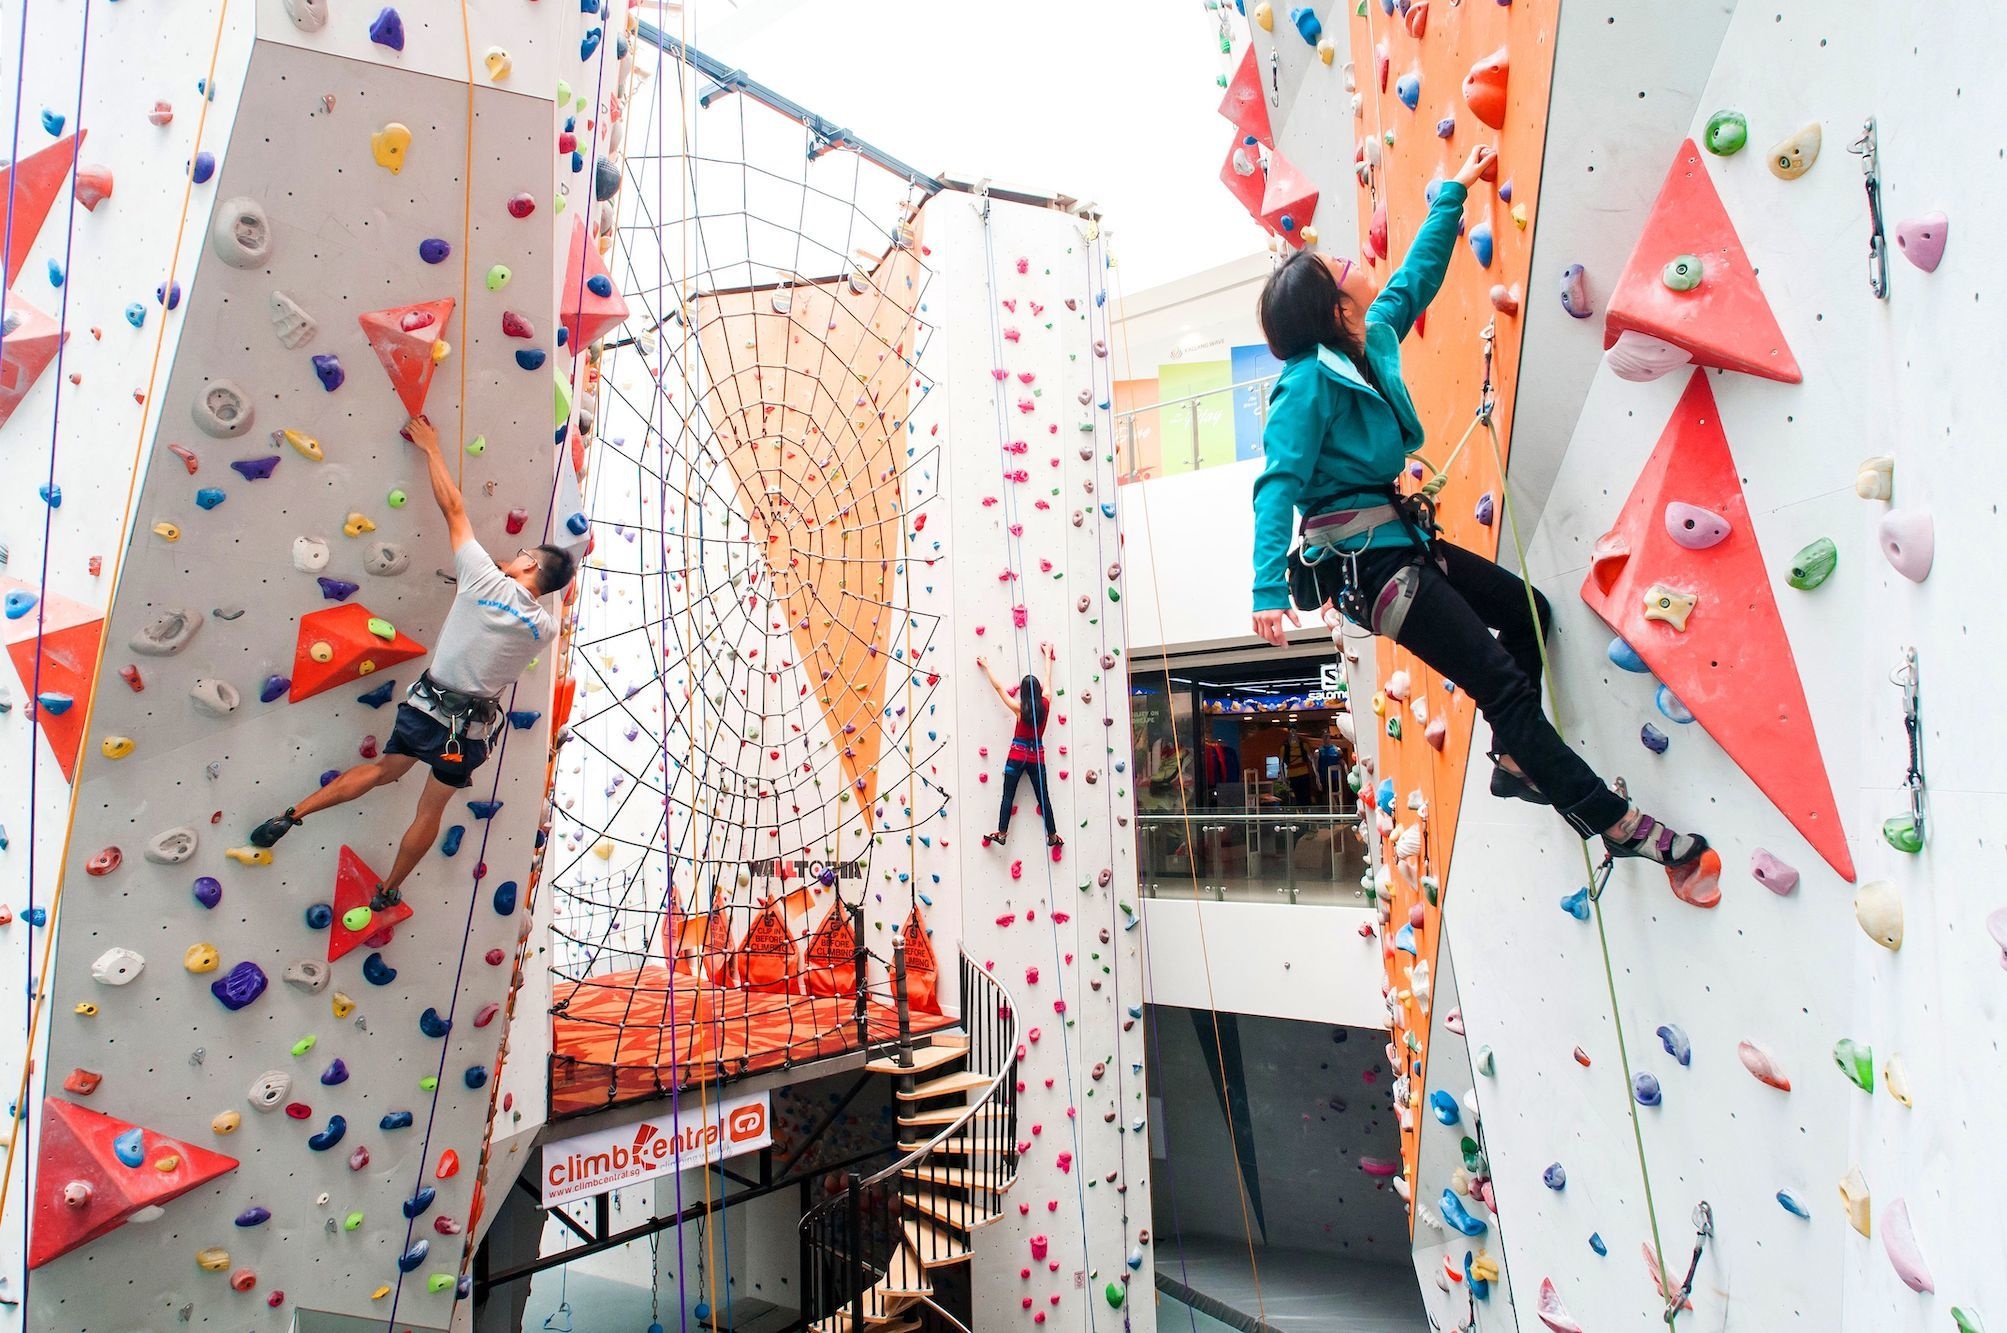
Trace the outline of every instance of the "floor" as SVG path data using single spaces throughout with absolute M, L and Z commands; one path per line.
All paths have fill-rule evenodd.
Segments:
M 1259 1252 L 1260 1300 L 1251 1277 L 1247 1252 L 1241 1241 L 1187 1236 L 1177 1243 L 1167 1236 L 1155 1255 L 1160 1275 L 1249 1318 L 1260 1318 L 1279 1333 L 1428 1333 L 1429 1324 L 1411 1266 L 1346 1261 L 1324 1253 L 1265 1248 Z M 1187 1306 L 1167 1298 L 1159 1309 L 1159 1333 L 1218 1333 L 1219 1321 L 1187 1314 Z

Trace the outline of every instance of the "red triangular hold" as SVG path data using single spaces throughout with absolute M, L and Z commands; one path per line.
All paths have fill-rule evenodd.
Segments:
M 1241 134 L 1253 137 L 1265 146 L 1274 146 L 1268 105 L 1252 45 L 1246 48 L 1219 106 L 1219 113 L 1233 124 Z
M 395 629 L 388 640 L 370 632 L 368 623 L 377 617 L 362 604 L 352 602 L 301 616 L 288 700 L 295 703 L 337 686 L 350 683 L 381 669 L 424 655 L 427 648 Z M 316 648 L 323 645 L 331 652 L 326 661 L 315 661 Z
M 1312 224 L 1319 199 L 1319 191 L 1281 152 L 1272 150 L 1269 157 L 1267 180 L 1260 207 L 1260 220 L 1273 232 L 1299 248 L 1303 245 L 1302 234 L 1304 229 Z
M 0 168 L 0 209 L 11 208 L 11 243 L 5 247 L 5 281 L 9 289 L 14 285 L 86 138 L 87 130 L 80 130 L 14 164 Z
M 29 1267 L 35 1268 L 117 1229 L 139 1210 L 166 1203 L 237 1168 L 238 1160 L 52 1097 L 45 1100 L 38 1150 L 34 1205 L 29 1230 Z M 113 1141 L 134 1130 L 138 1130 L 141 1164 L 129 1167 L 118 1159 Z
M 37 721 L 66 779 L 72 781 L 83 734 L 85 716 L 96 676 L 102 632 L 102 613 L 78 603 L 52 594 L 18 620 L 0 621 L 0 632 L 28 700 L 23 712 Z M 68 695 L 73 705 L 59 714 L 35 705 L 36 693 Z M 36 591 L 28 584 L 0 577 L 0 591 Z M 40 628 L 40 679 L 36 674 L 38 615 Z
M 1612 346 L 1623 332 L 1632 331 L 1668 342 L 1690 353 L 1696 364 L 1745 373 L 1790 383 L 1801 382 L 1801 373 L 1761 289 L 1751 263 L 1713 185 L 1700 150 L 1691 139 L 1685 140 L 1609 301 L 1605 326 L 1605 348 Z M 1683 254 L 1699 257 L 1703 269 L 1699 286 L 1676 292 L 1662 281 L 1666 265 Z
M 1236 135 L 1221 168 L 1220 180 L 1251 216 L 1259 219 L 1263 194 L 1266 188 L 1266 174 L 1262 167 L 1259 148 L 1243 136 Z M 1240 162 L 1250 166 L 1251 170 L 1244 174 L 1237 169 Z
M 373 311 L 361 315 L 358 320 L 369 344 L 381 362 L 407 412 L 413 416 L 422 415 L 437 362 L 433 355 L 433 345 L 445 339 L 454 308 L 454 299 L 448 298 Z
M 588 240 L 583 219 L 575 218 L 567 258 L 567 268 L 561 295 L 563 309 L 562 322 L 567 332 L 567 350 L 574 356 L 628 318 L 628 307 L 615 286 L 596 245 Z M 602 296 L 591 288 L 602 280 L 609 294 Z
M 356 908 L 368 906 L 381 879 L 348 845 L 340 846 L 333 902 L 334 919 L 329 930 L 327 960 L 332 963 L 380 934 L 386 936 L 397 925 L 411 918 L 413 911 L 408 904 L 400 901 L 386 910 L 373 912 L 370 922 L 362 931 L 349 930 L 343 923 L 344 914 Z M 380 947 L 388 942 L 387 937 L 370 947 Z
M 1705 371 L 1696 371 L 1611 531 L 1599 540 L 1582 598 L 1631 647 L 1823 858 L 1849 883 L 1856 874 L 1784 625 Z M 1697 506 L 1726 521 L 1728 535 L 1713 546 L 1695 550 L 1673 541 L 1665 517 L 1668 502 Z M 1648 590 L 1657 587 L 1698 598 L 1682 629 L 1645 617 Z
M 4 426 L 56 356 L 68 337 L 67 331 L 60 331 L 54 320 L 15 295 L 10 297 L 4 332 L 0 330 L 0 426 Z

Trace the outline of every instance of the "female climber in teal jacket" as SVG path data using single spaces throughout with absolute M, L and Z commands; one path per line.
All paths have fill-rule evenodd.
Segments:
M 1294 514 L 1302 515 L 1303 558 L 1313 571 L 1318 595 L 1355 623 L 1403 646 L 1472 698 L 1493 730 L 1492 793 L 1554 806 L 1584 838 L 1600 835 L 1612 855 L 1646 858 L 1669 867 L 1686 866 L 1707 848 L 1703 837 L 1672 831 L 1605 784 L 1563 740 L 1541 710 L 1540 627 L 1552 624 L 1549 605 L 1536 591 L 1538 624 L 1521 579 L 1490 561 L 1436 537 L 1427 511 L 1397 489 L 1407 456 L 1423 444 L 1423 429 L 1401 376 L 1400 343 L 1439 289 L 1456 242 L 1466 191 L 1488 167 L 1494 150 L 1479 146 L 1452 181 L 1442 183 L 1401 267 L 1379 293 L 1356 264 L 1303 250 L 1274 271 L 1261 293 L 1258 314 L 1269 348 L 1285 365 L 1271 394 L 1264 435 L 1265 467 L 1254 488 L 1254 633 L 1276 645 L 1284 643 L 1284 622 L 1295 624 L 1288 569 Z

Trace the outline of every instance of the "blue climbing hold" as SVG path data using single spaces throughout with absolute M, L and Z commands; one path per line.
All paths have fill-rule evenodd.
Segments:
M 286 694 L 291 685 L 290 679 L 279 675 L 270 675 L 263 683 L 260 690 L 260 702 L 271 703 Z
M 423 240 L 419 246 L 419 254 L 422 260 L 428 264 L 439 264 L 450 256 L 452 248 L 449 242 L 441 238 L 434 237 Z
M 450 857 L 456 856 L 461 846 L 465 833 L 465 826 L 455 824 L 448 829 L 440 847 L 440 851 L 443 856 Z
M 1640 742 L 1649 750 L 1656 754 L 1665 754 L 1669 748 L 1670 741 L 1666 734 L 1650 723 L 1645 723 L 1640 730 Z
M 336 1146 L 345 1136 L 347 1125 L 345 1118 L 338 1113 L 330 1116 L 327 1126 L 324 1130 L 310 1136 L 307 1141 L 311 1151 L 324 1152 Z
M 1633 1089 L 1635 1098 L 1641 1106 L 1654 1107 L 1662 1103 L 1662 1090 L 1658 1079 L 1650 1073 L 1641 1071 L 1633 1077 Z
M 45 131 L 53 137 L 60 137 L 66 122 L 66 116 L 45 107 L 40 113 L 41 124 Z
M 167 309 L 171 311 L 177 308 L 180 302 L 182 294 L 181 285 L 177 282 L 156 286 L 156 302 L 165 305 Z
M 1809 1210 L 1790 1193 L 1786 1191 L 1781 1190 L 1776 1193 L 1776 1199 L 1780 1206 L 1793 1215 L 1802 1219 L 1810 1219 Z
M 1466 239 L 1480 267 L 1488 269 L 1492 264 L 1494 249 L 1493 231 L 1489 222 L 1484 221 L 1469 229 Z
M 1296 27 L 1306 44 L 1315 47 L 1323 35 L 1322 24 L 1314 10 L 1308 5 L 1292 8 L 1289 13 L 1290 22 Z
M 124 316 L 129 324 L 136 329 L 143 328 L 147 315 L 146 309 L 141 303 L 135 302 L 128 305 L 124 311 Z
M 1448 139 L 1454 136 L 1456 122 L 1454 116 L 1445 116 L 1438 121 L 1435 128 L 1436 136 L 1442 139 Z
M 1410 923 L 1405 923 L 1396 932 L 1394 943 L 1395 948 L 1412 956 L 1417 956 L 1417 949 L 1414 926 Z
M 1453 1191 L 1444 1188 L 1440 1197 L 1440 1209 L 1446 1223 L 1465 1235 L 1473 1237 L 1485 1235 L 1488 1230 L 1487 1224 L 1467 1211 Z
M 257 481 L 269 479 L 273 475 L 280 460 L 278 455 L 270 455 L 233 461 L 229 466 L 249 481 Z
M 25 616 L 37 603 L 39 599 L 36 594 L 22 590 L 8 591 L 4 599 L 4 616 L 10 620 L 16 620 Z
M 343 1059 L 337 1056 L 320 1075 L 320 1083 L 325 1086 L 335 1086 L 346 1082 L 350 1078 L 350 1073 Z
M 1673 722 L 1684 725 L 1694 722 L 1694 716 L 1670 690 L 1667 686 L 1660 684 L 1655 695 L 1655 705 L 1661 713 Z
M 318 931 L 328 929 L 333 922 L 333 913 L 331 905 L 317 902 L 309 905 L 305 911 L 305 922 L 309 929 Z
M 74 698 L 66 693 L 52 692 L 45 692 L 37 695 L 37 707 L 51 716 L 63 716 L 74 704 Z
M 711 1310 L 708 1302 L 699 1301 L 693 1309 L 693 1313 L 698 1320 L 707 1320 L 710 1316 Z
M 469 800 L 468 805 L 471 814 L 476 818 L 484 821 L 490 819 L 503 808 L 504 802 L 499 800 Z
M 144 1158 L 143 1130 L 137 1126 L 116 1136 L 113 1142 L 114 1151 L 117 1158 L 121 1163 L 129 1167 L 137 1167 L 143 1164 Z
M 472 1066 L 465 1071 L 463 1077 L 465 1086 L 470 1089 L 479 1089 L 486 1084 L 489 1070 L 484 1066 Z
M 41 499 L 52 509 L 60 508 L 62 503 L 62 494 L 60 486 L 46 484 L 38 488 L 37 492 Z
M 358 696 L 358 701 L 372 708 L 379 708 L 390 701 L 395 689 L 395 680 L 386 680 L 381 684 Z
M 208 487 L 197 490 L 195 501 L 198 507 L 206 511 L 211 510 L 221 505 L 227 497 L 225 492 L 221 488 Z
M 359 590 L 359 585 L 350 581 L 318 575 L 317 580 L 324 599 L 337 602 L 342 602 Z
M 1490 1281 L 1477 1277 L 1473 1271 L 1474 1255 L 1468 1251 L 1464 1254 L 1463 1267 L 1463 1275 L 1472 1297 L 1478 1300 L 1488 1300 L 1490 1289 Z
M 216 169 L 216 160 L 213 153 L 206 150 L 197 153 L 191 165 L 191 173 L 194 183 L 198 185 L 205 184 L 213 177 Z
M 325 787 L 338 778 L 342 774 L 340 769 L 330 769 L 322 771 L 317 780 L 318 786 Z
M 1447 1090 L 1439 1088 L 1432 1092 L 1429 1099 L 1431 1111 L 1440 1124 L 1447 1126 L 1454 1126 L 1461 1122 L 1460 1110 L 1455 1096 Z
M 594 195 L 596 200 L 603 201 L 612 199 L 619 191 L 621 184 L 621 174 L 619 166 L 609 157 L 602 156 L 597 159 L 595 166 Z
M 385 962 L 381 954 L 372 952 L 364 961 L 362 971 L 364 977 L 370 984 L 381 987 L 391 984 L 397 978 L 397 971 Z
M 603 28 L 595 26 L 587 31 L 580 42 L 580 60 L 589 60 L 599 48 L 603 39 Z
M 406 1273 L 414 1272 L 425 1260 L 429 1254 L 429 1241 L 422 1238 L 413 1243 L 397 1260 L 399 1270 Z
M 612 296 L 614 289 L 609 277 L 603 274 L 593 274 L 586 282 L 587 290 L 597 297 L 608 298 Z
M 387 1113 L 380 1119 L 379 1129 L 386 1132 L 411 1128 L 414 1122 L 414 1114 L 409 1110 L 398 1110 Z
M 1650 669 L 1633 647 L 1619 636 L 1611 640 L 1605 653 L 1612 664 L 1625 671 L 1638 674 L 1648 674 Z
M 1591 1248 L 1597 1255 L 1606 1257 L 1608 1252 L 1606 1244 L 1598 1233 L 1592 1233 L 1589 1239 L 1589 1244 Z
M 517 730 L 527 730 L 533 727 L 541 716 L 540 711 L 532 710 L 510 710 L 507 715 L 510 725 Z
M 1589 890 L 1585 886 L 1559 900 L 1561 907 L 1579 921 L 1588 921 L 1591 916 Z
M 267 989 L 269 982 L 263 970 L 254 962 L 246 961 L 238 964 L 227 974 L 211 984 L 210 990 L 227 1009 L 234 1011 L 241 1010 L 259 998 Z
M 1566 1172 L 1562 1165 L 1557 1162 L 1548 1166 L 1543 1172 L 1543 1182 L 1550 1190 L 1561 1191 L 1565 1189 L 1567 1181 Z
M 1375 802 L 1377 807 L 1381 812 L 1391 814 L 1393 810 L 1395 795 L 1393 782 L 1391 778 L 1384 778 L 1376 789 L 1375 796 Z
M 1396 95 L 1405 107 L 1411 111 L 1415 110 L 1418 105 L 1420 90 L 1420 75 L 1412 72 L 1402 76 L 1396 83 Z
M 1692 1056 L 1691 1043 L 1684 1031 L 1678 1025 L 1667 1024 L 1659 1026 L 1656 1031 L 1666 1051 L 1683 1067 L 1690 1066 Z
M 534 371 L 544 366 L 548 355 L 542 348 L 519 348 L 514 355 L 515 361 L 522 370 Z
M 589 529 L 589 522 L 584 512 L 574 512 L 565 519 L 565 526 L 568 532 L 575 536 L 585 536 Z
M 405 46 L 405 29 L 401 17 L 394 8 L 385 7 L 371 24 L 369 30 L 370 39 L 373 43 L 401 52 Z
M 249 1228 L 259 1226 L 269 1220 L 272 1215 L 269 1209 L 261 1206 L 253 1206 L 239 1213 L 235 1219 L 235 1225 L 240 1228 Z
M 314 371 L 325 391 L 333 392 L 340 388 L 345 381 L 345 371 L 336 355 L 328 354 L 316 354 L 311 357 Z
M 66 280 L 66 274 L 61 264 L 51 257 L 46 264 L 48 279 L 52 287 L 61 288 Z
M 22 915 L 24 920 L 32 927 L 41 927 L 47 924 L 47 910 L 42 906 L 25 909 Z
M 429 1210 L 436 1198 L 436 1188 L 429 1186 L 419 1189 L 414 1196 L 403 1203 L 402 1210 L 406 1219 L 415 1219 Z
M 220 882 L 213 877 L 204 876 L 196 878 L 192 890 L 195 900 L 205 909 L 213 909 L 221 902 L 222 890 Z
M 511 880 L 502 882 L 496 889 L 493 896 L 493 908 L 497 915 L 506 917 L 514 913 L 518 899 L 518 885 L 516 881 Z
M 419 1018 L 419 1026 L 422 1033 L 429 1038 L 438 1039 L 445 1037 L 451 1031 L 451 1020 L 440 1016 L 435 1007 L 427 1007 Z

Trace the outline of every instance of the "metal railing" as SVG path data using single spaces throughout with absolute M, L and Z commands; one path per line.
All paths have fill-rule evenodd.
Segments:
M 1208 809 L 1172 814 L 1137 815 L 1141 891 L 1145 897 L 1189 898 L 1196 882 L 1200 894 L 1213 900 L 1321 905 L 1360 905 L 1367 901 L 1361 881 L 1368 868 L 1366 849 L 1358 836 L 1359 816 L 1318 809 L 1281 809 L 1260 812 Z
M 988 1079 L 954 1120 L 876 1174 L 847 1173 L 842 1190 L 805 1214 L 800 1226 L 801 1323 L 842 1333 L 863 1333 L 867 1321 L 882 1321 L 899 1298 L 879 1293 L 878 1284 L 906 1267 L 899 1251 L 904 1244 L 923 1266 L 953 1257 L 950 1246 L 971 1247 L 973 1230 L 1002 1210 L 1002 1196 L 1016 1178 L 1018 1020 L 1011 997 L 993 976 L 963 952 L 959 958 L 963 1029 L 968 1043 L 963 1069 Z M 937 1269 L 927 1277 L 942 1284 L 901 1311 L 902 1317 L 918 1319 L 922 1333 L 966 1333 L 973 1322 L 964 1270 Z M 892 970 L 902 1032 L 896 1048 L 901 1065 L 913 1063 L 905 997 L 903 940 L 896 937 Z M 914 1202 L 922 1187 L 909 1171 L 942 1166 L 944 1178 L 930 1186 L 924 1212 Z M 911 1094 L 915 1075 L 899 1074 L 898 1091 Z M 908 1237 L 904 1223 L 910 1217 L 929 1222 Z
M 1149 474 L 1140 466 L 1136 455 L 1135 419 L 1143 414 L 1183 408 L 1187 426 L 1188 458 L 1191 471 L 1204 467 L 1200 450 L 1200 404 L 1245 391 L 1249 405 L 1260 420 L 1265 420 L 1268 392 L 1278 377 L 1271 375 L 1116 412 L 1114 418 L 1117 449 L 1118 480 L 1122 483 L 1148 479 Z M 1160 417 L 1158 459 L 1169 455 L 1168 420 Z

